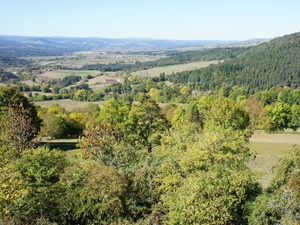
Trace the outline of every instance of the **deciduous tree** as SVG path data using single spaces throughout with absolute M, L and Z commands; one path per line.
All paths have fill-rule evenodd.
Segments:
M 130 140 L 134 143 L 138 142 L 148 149 L 148 153 L 152 153 L 152 148 L 160 144 L 160 139 L 162 138 L 163 132 L 167 130 L 169 126 L 168 122 L 164 115 L 162 114 L 161 109 L 157 103 L 152 100 L 145 100 L 138 104 L 133 106 L 129 114 L 128 120 L 126 125 L 128 128 L 128 136 Z

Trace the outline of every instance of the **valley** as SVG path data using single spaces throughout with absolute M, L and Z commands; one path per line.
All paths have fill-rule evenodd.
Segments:
M 285 221 L 287 217 L 293 221 L 298 221 L 299 190 L 300 112 L 300 32 L 266 41 L 235 42 L 213 41 L 120 40 L 80 38 L 0 37 L 0 156 L 0 224 L 7 224 L 14 220 L 18 224 L 35 224 L 43 219 L 44 224 L 199 224 L 275 224 L 276 220 Z

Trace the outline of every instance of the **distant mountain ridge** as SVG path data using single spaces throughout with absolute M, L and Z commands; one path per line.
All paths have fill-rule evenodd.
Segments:
M 94 37 L 88 38 L 66 37 L 40 37 L 18 36 L 14 36 L 0 35 L 0 55 L 5 56 L 13 56 L 17 57 L 32 56 L 47 56 L 62 55 L 70 52 L 79 51 L 107 49 L 145 49 L 168 48 L 175 48 L 199 46 L 218 45 L 231 45 L 247 43 L 248 44 L 264 41 L 264 39 L 255 39 L 247 41 L 235 41 L 213 40 L 165 40 L 141 38 L 125 38 L 121 39 L 99 38 Z

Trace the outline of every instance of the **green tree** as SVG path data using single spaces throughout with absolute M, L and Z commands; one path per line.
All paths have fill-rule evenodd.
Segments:
M 123 172 L 109 166 L 104 165 L 96 161 L 88 160 L 79 160 L 73 165 L 67 168 L 61 177 L 60 184 L 65 191 L 65 194 L 61 204 L 62 215 L 66 215 L 64 219 L 65 224 L 112 224 L 126 218 L 126 204 L 127 182 L 126 177 Z
M 29 102 L 28 98 L 23 95 L 17 88 L 13 87 L 1 87 L 0 90 L 0 115 L 2 115 L 6 113 L 8 109 L 9 106 L 14 106 L 18 107 L 22 106 L 24 109 L 23 113 L 27 115 L 31 118 L 31 122 L 38 131 L 41 125 L 41 121 L 42 122 L 38 116 L 38 114 L 36 108 L 33 104 Z
M 79 89 L 81 90 L 77 90 L 74 95 L 74 99 L 78 101 L 87 101 L 88 97 L 88 94 L 86 90 L 84 89 Z
M 251 212 L 248 218 L 249 225 L 278 224 L 298 224 L 300 220 L 300 211 L 299 207 L 300 195 L 300 151 L 297 147 L 283 157 L 275 168 L 276 172 L 274 177 L 269 188 L 261 195 L 256 198 L 254 202 L 248 205 L 249 211 Z
M 132 143 L 139 143 L 148 149 L 148 153 L 152 153 L 152 148 L 160 144 L 160 139 L 162 138 L 163 132 L 167 130 L 169 126 L 169 124 L 167 120 L 162 113 L 161 109 L 157 103 L 152 100 L 145 100 L 138 104 L 133 106 L 129 114 L 128 119 L 126 126 L 128 127 L 129 134 L 128 137 Z
M 155 101 L 157 102 L 159 98 L 159 90 L 155 88 L 151 88 L 148 94 L 149 94 L 150 98 Z
M 180 129 L 182 125 L 183 126 L 186 122 L 185 117 L 185 109 L 181 106 L 179 106 L 175 109 L 173 117 L 171 121 L 172 127 L 176 129 Z
M 29 148 L 33 146 L 33 140 L 36 136 L 40 130 L 41 120 L 38 116 L 35 106 L 30 103 L 28 99 L 21 94 L 17 89 L 9 87 L 5 87 L 0 89 L 0 130 L 2 134 L 0 138 L 0 142 L 4 143 L 6 145 L 10 145 L 15 148 L 17 155 L 20 156 L 24 150 Z
M 245 204 L 253 199 L 260 190 L 254 176 L 249 169 L 245 166 L 245 162 L 249 159 L 249 151 L 246 145 L 251 134 L 249 115 L 241 107 L 226 99 L 220 97 L 220 99 L 209 101 L 201 101 L 202 109 L 205 113 L 205 122 L 203 131 L 199 132 L 195 129 L 188 127 L 179 129 L 174 132 L 170 130 L 170 135 L 166 135 L 162 140 L 162 145 L 160 149 L 153 152 L 162 159 L 155 178 L 157 185 L 156 190 L 163 206 L 162 211 L 164 215 L 164 220 L 166 224 L 241 224 L 245 223 L 247 213 L 244 209 Z
M 219 90 L 218 93 L 220 97 L 228 97 L 230 93 L 231 89 L 232 88 L 228 85 L 226 85 L 222 86 Z
M 290 127 L 291 127 L 295 130 L 300 127 L 300 105 L 294 104 L 291 107 L 292 119 Z
M 181 186 L 171 197 L 166 203 L 170 212 L 167 215 L 168 224 L 245 224 L 245 217 L 243 217 L 243 205 L 253 196 L 256 191 L 257 187 L 252 175 L 248 170 L 242 171 L 241 168 L 237 169 L 228 167 L 216 166 L 216 168 L 212 168 L 208 171 L 200 171 L 192 174 L 186 178 Z
M 266 108 L 268 117 L 270 118 L 270 121 L 267 127 L 268 130 L 270 131 L 274 131 L 283 130 L 287 128 L 291 128 L 295 130 L 297 127 L 297 125 L 292 121 L 295 120 L 295 119 L 292 113 L 291 108 L 288 104 L 282 102 L 278 102 L 273 106 L 267 106 Z
M 109 125 L 110 126 L 115 127 L 119 130 L 124 130 L 124 125 L 126 120 L 127 121 L 128 120 L 128 116 L 131 109 L 131 106 L 129 102 L 119 100 L 111 99 L 101 108 L 101 109 L 99 117 L 98 116 L 97 121 L 99 121 L 103 124 Z
M 74 112 L 69 114 L 66 120 L 67 131 L 68 135 L 70 135 L 74 137 L 77 137 L 81 135 L 82 134 L 85 127 L 85 123 L 83 114 L 78 112 Z
M 221 127 L 225 129 L 233 128 L 235 130 L 244 130 L 249 127 L 250 123 L 250 119 L 249 114 L 238 105 L 225 98 L 219 98 L 212 103 L 212 106 L 206 115 L 206 121 L 204 127 L 207 128 Z
M 21 158 L 7 166 L 4 170 L 4 176 L 1 176 L 1 181 L 2 185 L 0 191 L 0 195 L 7 195 L 1 202 L 1 216 L 5 215 L 13 220 L 19 221 L 22 224 L 36 224 L 38 219 L 45 218 L 54 222 L 60 220 L 59 207 L 59 202 L 63 193 L 58 184 L 59 179 L 67 164 L 65 154 L 54 150 L 50 151 L 49 149 L 42 147 L 38 147 L 40 148 L 24 151 Z M 10 178 L 5 176 L 12 176 Z
M 42 84 L 41 91 L 44 93 L 50 93 L 51 92 L 50 88 L 50 84 L 44 84 L 43 86 Z
M 0 139 L 5 143 L 12 146 L 16 149 L 17 155 L 20 157 L 22 153 L 25 149 L 28 149 L 34 145 L 33 139 L 38 132 L 37 128 L 31 123 L 31 118 L 24 113 L 24 107 L 20 106 L 9 106 L 7 113 L 1 117 L 1 122 L 0 122 L 2 135 Z
M 193 123 L 197 123 L 199 126 L 199 127 L 203 128 L 204 122 L 203 114 L 202 116 L 199 109 L 199 102 L 197 101 L 190 101 L 187 106 L 186 113 L 187 122 L 188 121 Z
M 40 135 L 44 137 L 57 138 L 62 138 L 66 136 L 67 130 L 66 117 L 67 117 L 65 109 L 59 106 L 55 105 L 48 108 L 46 108 L 42 109 L 39 113 L 40 117 L 44 120 L 43 125 L 41 129 Z

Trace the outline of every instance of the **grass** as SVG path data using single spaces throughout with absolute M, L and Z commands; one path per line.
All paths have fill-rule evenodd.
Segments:
M 67 156 L 71 157 L 73 156 L 77 156 L 75 155 L 80 154 L 81 150 L 77 147 L 78 140 L 76 139 L 56 139 L 54 140 L 44 141 L 40 143 L 41 146 L 45 146 L 44 145 L 48 146 L 51 150 L 53 149 L 57 149 L 65 152 Z
M 43 141 L 39 144 L 41 145 L 45 145 L 49 147 L 51 149 L 59 149 L 63 151 L 67 151 L 74 150 L 78 149 L 76 145 L 77 145 L 77 139 L 57 139 L 55 140 Z
M 60 70 L 57 70 L 53 71 L 48 71 L 41 75 L 39 76 L 43 77 L 60 78 L 61 78 L 73 75 L 80 76 L 83 78 L 84 78 L 88 75 L 96 76 L 100 74 L 100 72 L 99 71 L 91 70 Z
M 69 111 L 79 108 L 82 108 L 87 106 L 90 104 L 96 104 L 100 106 L 101 106 L 106 103 L 104 101 L 96 102 L 86 102 L 76 101 L 68 99 L 63 99 L 65 100 L 58 100 L 44 101 L 34 102 L 34 104 L 43 107 L 47 107 L 47 108 L 54 105 L 58 105 L 64 108 Z
M 287 152 L 292 150 L 293 147 L 300 147 L 300 135 L 294 134 L 275 134 L 255 133 L 250 140 L 249 147 L 250 151 L 256 156 L 250 160 L 248 164 L 249 168 L 257 174 L 259 182 L 261 183 L 264 188 L 268 187 L 271 181 L 274 176 L 275 170 L 276 165 L 279 161 Z
M 195 62 L 183 64 L 174 65 L 172 66 L 158 67 L 146 70 L 139 71 L 135 72 L 132 73 L 132 75 L 147 77 L 152 77 L 159 76 L 160 73 L 164 73 L 167 75 L 174 73 L 190 70 L 193 70 L 209 66 L 211 64 L 215 64 L 219 62 L 217 61 L 203 61 L 201 62 Z

